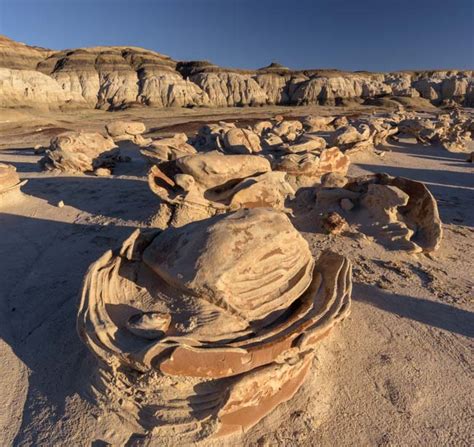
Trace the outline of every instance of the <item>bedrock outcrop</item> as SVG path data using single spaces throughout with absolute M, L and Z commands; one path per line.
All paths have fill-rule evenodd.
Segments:
M 474 106 L 474 83 L 472 70 L 410 71 L 386 73 L 346 72 L 335 70 L 293 70 L 275 63 L 256 70 L 227 69 L 205 61 L 178 62 L 165 55 L 138 47 L 114 46 L 71 49 L 57 51 L 25 45 L 0 35 L 0 107 L 71 108 L 99 108 L 107 110 L 114 110 L 136 105 L 159 107 L 184 107 L 207 106 L 216 107 L 274 105 L 303 105 L 312 104 L 337 105 L 387 96 L 410 97 L 422 97 L 436 104 L 448 101 L 454 101 L 466 106 Z

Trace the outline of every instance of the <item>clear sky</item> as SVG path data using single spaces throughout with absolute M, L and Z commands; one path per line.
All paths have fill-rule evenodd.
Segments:
M 274 60 L 292 68 L 336 68 L 350 70 L 386 71 L 400 69 L 419 69 L 442 68 L 474 69 L 474 0 L 183 0 L 0 0 L 0 33 L 25 43 L 56 49 L 101 45 L 129 45 L 140 46 L 158 51 L 179 60 L 209 60 L 221 66 L 248 68 L 260 68 Z

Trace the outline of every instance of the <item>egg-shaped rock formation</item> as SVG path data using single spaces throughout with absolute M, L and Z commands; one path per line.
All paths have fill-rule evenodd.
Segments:
M 281 402 L 292 398 L 309 371 L 316 343 L 349 313 L 351 288 L 351 265 L 345 257 L 326 251 L 315 261 L 307 243 L 292 225 L 285 214 L 269 209 L 254 209 L 218 216 L 181 227 L 147 233 L 136 230 L 119 250 L 107 252 L 91 266 L 85 278 L 77 323 L 79 336 L 100 360 L 99 367 L 102 371 L 94 387 L 120 416 L 133 420 L 151 436 L 191 442 L 211 436 L 221 436 L 243 431 L 255 424 Z M 112 402 L 121 398 L 122 405 L 115 408 Z
M 185 156 L 170 162 L 153 166 L 150 170 L 148 178 L 151 190 L 161 199 L 161 207 L 155 220 L 156 227 L 181 226 L 190 222 L 210 217 L 219 213 L 245 208 L 268 207 L 285 211 L 285 200 L 296 193 L 286 179 L 286 173 L 271 171 L 270 161 L 262 157 L 251 155 L 226 155 L 215 152 Z

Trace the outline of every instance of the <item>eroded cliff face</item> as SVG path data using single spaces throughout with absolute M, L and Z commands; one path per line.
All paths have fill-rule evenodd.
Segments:
M 138 104 L 155 107 L 183 107 L 206 106 L 214 107 L 276 105 L 300 105 L 315 104 L 334 105 L 343 104 L 347 100 L 362 102 L 366 99 L 388 96 L 422 97 L 436 104 L 450 99 L 466 106 L 474 106 L 474 84 L 473 71 L 395 72 L 391 73 L 345 72 L 334 70 L 306 70 L 294 71 L 275 63 L 267 67 L 254 71 L 221 68 L 208 62 L 177 62 L 162 54 L 136 47 L 98 47 L 58 51 L 29 46 L 0 36 L 0 107 L 81 108 L 99 108 L 107 110 L 114 110 Z

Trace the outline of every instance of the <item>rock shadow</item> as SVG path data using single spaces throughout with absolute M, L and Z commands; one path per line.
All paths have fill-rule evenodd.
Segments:
M 80 340 L 76 331 L 76 317 L 81 284 L 89 265 L 110 248 L 119 245 L 133 230 L 127 227 L 92 225 L 80 225 L 1 213 L 0 226 L 7 236 L 0 241 L 0 269 L 4 274 L 0 295 L 0 335 L 29 370 L 28 391 L 24 406 L 22 423 L 15 440 L 14 445 L 30 442 L 34 445 L 42 444 L 46 434 L 36 427 L 39 414 L 43 414 L 41 428 L 63 423 L 62 419 L 69 400 L 78 394 L 84 401 L 89 401 L 88 392 L 91 376 L 95 370 L 96 360 Z
M 159 200 L 151 191 L 145 179 L 115 177 L 73 176 L 46 176 L 30 178 L 27 183 L 22 189 L 24 193 L 43 199 L 55 206 L 61 199 L 65 204 L 94 215 L 98 215 L 126 220 L 145 221 L 155 214 L 158 210 Z
M 404 177 L 425 183 L 428 188 L 437 200 L 440 214 L 442 222 L 448 224 L 461 224 L 474 227 L 474 214 L 472 210 L 474 206 L 474 178 L 472 172 L 459 172 L 412 168 L 392 166 L 380 165 L 358 164 L 358 166 L 367 171 L 374 173 L 386 173 L 390 175 Z
M 381 290 L 374 286 L 359 283 L 354 285 L 353 300 L 364 302 L 378 308 L 404 318 L 407 318 L 432 327 L 448 331 L 466 337 L 474 338 L 474 313 L 443 303 L 426 299 L 392 293 L 388 293 Z

